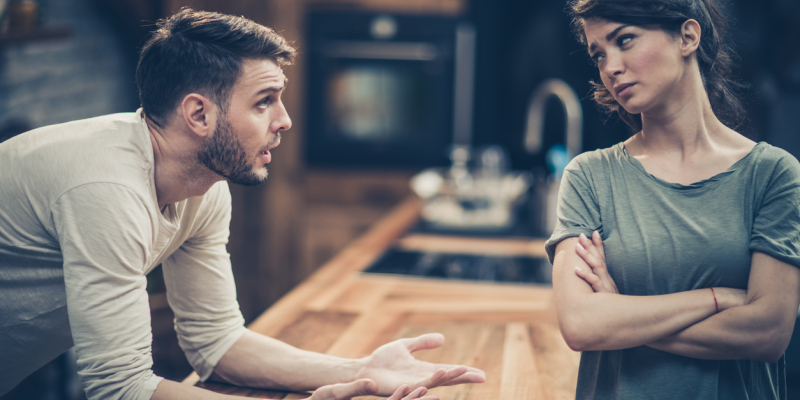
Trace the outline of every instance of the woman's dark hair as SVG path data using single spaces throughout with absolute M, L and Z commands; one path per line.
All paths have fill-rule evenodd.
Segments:
M 159 126 L 164 126 L 182 98 L 189 93 L 197 92 L 210 97 L 224 113 L 228 105 L 230 92 L 239 76 L 243 60 L 251 59 L 269 59 L 281 67 L 293 63 L 295 51 L 282 36 L 271 29 L 244 18 L 211 12 L 196 11 L 185 7 L 173 16 L 156 22 L 158 28 L 142 48 L 136 72 L 136 79 L 142 108 L 147 116 Z
M 696 53 L 702 79 L 711 104 L 712 109 L 719 120 L 731 129 L 735 129 L 743 125 L 745 112 L 744 107 L 739 97 L 740 90 L 747 86 L 732 78 L 732 68 L 736 57 L 727 37 L 727 22 L 720 6 L 715 0 L 571 0 L 568 5 L 568 12 L 571 16 L 573 33 L 582 44 L 587 45 L 584 30 L 584 21 L 593 18 L 601 18 L 620 23 L 639 26 L 656 25 L 672 36 L 679 35 L 684 22 L 690 19 L 696 20 L 701 27 L 701 41 Z M 636 130 L 642 129 L 641 116 L 628 113 L 615 99 L 602 83 L 592 82 L 594 88 L 593 97 L 602 110 L 608 113 L 617 112 L 621 120 Z

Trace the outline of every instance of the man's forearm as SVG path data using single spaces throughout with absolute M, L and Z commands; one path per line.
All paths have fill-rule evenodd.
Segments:
M 215 368 L 213 377 L 240 386 L 300 391 L 312 390 L 325 385 L 352 381 L 364 364 L 363 360 L 344 359 L 323 354 L 301 350 L 279 341 L 248 330 L 226 353 Z

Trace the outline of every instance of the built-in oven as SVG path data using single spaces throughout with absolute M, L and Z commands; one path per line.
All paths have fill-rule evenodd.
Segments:
M 307 85 L 305 157 L 307 165 L 314 167 L 392 167 L 408 168 L 447 164 L 449 147 L 455 142 L 468 142 L 471 118 L 474 47 L 474 29 L 454 17 L 421 15 L 386 14 L 346 11 L 312 10 L 307 15 L 306 23 Z

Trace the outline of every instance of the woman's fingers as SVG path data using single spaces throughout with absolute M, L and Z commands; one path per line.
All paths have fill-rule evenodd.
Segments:
M 592 234 L 592 242 L 601 257 L 605 258 L 603 242 L 601 237 L 598 231 L 593 231 Z
M 583 269 L 579 267 L 575 267 L 576 275 L 583 279 L 591 286 L 595 292 L 603 292 L 605 288 L 601 280 L 598 276 L 591 272 Z
M 588 263 L 593 262 L 594 258 L 591 254 L 579 241 L 575 246 L 576 252 L 582 258 Z
M 576 251 L 593 270 L 602 269 L 606 269 L 605 256 L 602 250 L 602 240 L 601 245 L 599 249 L 594 243 L 594 234 L 592 240 L 589 240 L 585 235 L 581 234 L 579 237 L 579 242 L 576 246 Z
M 593 241 L 586 236 L 586 235 L 582 233 L 578 236 L 579 242 L 579 244 L 589 252 L 595 256 L 599 257 L 600 255 L 598 251 L 593 247 L 595 247 Z
M 591 240 L 581 233 L 578 238 L 578 242 L 576 245 L 576 252 L 587 264 L 592 269 L 589 271 L 583 271 L 576 268 L 576 274 L 592 286 L 595 292 L 602 292 L 619 293 L 616 285 L 607 268 L 602 240 L 598 232 L 593 231 Z
M 575 248 L 578 255 L 593 269 L 602 268 L 602 262 L 597 256 L 593 254 L 584 246 L 580 242 L 577 243 Z
M 577 248 L 577 251 L 591 269 L 590 273 L 595 276 L 604 283 L 604 286 L 611 287 L 616 287 L 613 280 L 610 276 L 604 260 L 600 259 L 589 253 L 584 249 Z
M 586 250 L 588 254 L 592 255 L 595 259 L 600 261 L 604 261 L 604 255 L 597 249 L 592 240 L 587 237 L 582 233 L 581 233 L 578 238 L 579 239 L 578 244 L 580 244 L 582 248 Z

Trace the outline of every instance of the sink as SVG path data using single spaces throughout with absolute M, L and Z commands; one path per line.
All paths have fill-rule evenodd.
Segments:
M 506 237 L 523 238 L 531 238 L 544 236 L 545 232 L 541 232 L 535 228 L 534 222 L 531 218 L 531 206 L 528 204 L 524 204 L 512 210 L 514 211 L 512 223 L 505 227 L 492 229 L 488 228 L 473 227 L 472 229 L 458 228 L 450 228 L 428 222 L 421 218 L 417 224 L 410 228 L 409 233 L 414 234 L 426 234 L 456 236 L 469 237 L 479 237 L 502 238 Z
M 505 256 L 443 253 L 413 251 L 391 248 L 380 258 L 363 272 L 371 273 L 401 275 L 452 280 L 486 281 L 527 284 L 552 285 L 552 268 L 547 258 L 520 256 Z

